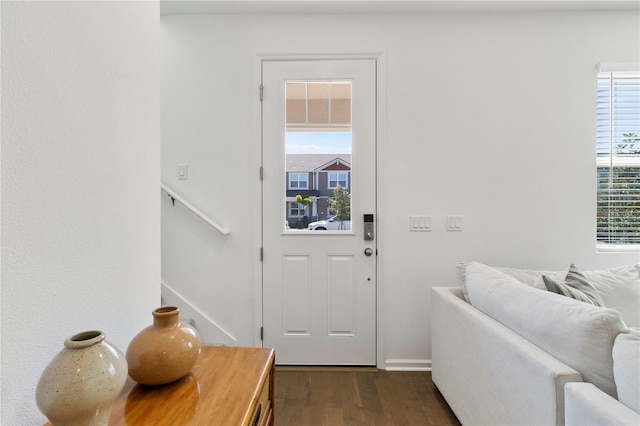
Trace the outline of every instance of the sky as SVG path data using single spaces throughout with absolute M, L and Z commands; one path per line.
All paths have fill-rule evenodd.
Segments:
M 351 154 L 351 132 L 285 132 L 285 150 L 286 154 Z

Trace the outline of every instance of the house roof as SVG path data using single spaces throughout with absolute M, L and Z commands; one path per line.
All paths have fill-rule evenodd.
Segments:
M 285 156 L 287 161 L 286 170 L 288 172 L 311 172 L 334 163 L 338 161 L 350 166 L 351 158 L 351 154 L 289 154 Z

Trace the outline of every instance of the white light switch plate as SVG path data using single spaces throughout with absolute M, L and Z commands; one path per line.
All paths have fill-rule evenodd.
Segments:
M 184 180 L 188 179 L 188 168 L 187 164 L 177 164 L 177 178 L 180 180 Z
M 462 216 L 460 215 L 449 215 L 447 216 L 446 217 L 446 230 L 449 231 L 462 231 Z
M 412 215 L 410 218 L 410 231 L 415 232 L 427 232 L 431 231 L 431 216 L 416 216 Z

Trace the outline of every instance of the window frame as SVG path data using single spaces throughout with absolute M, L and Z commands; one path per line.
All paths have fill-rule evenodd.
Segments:
M 299 203 L 296 201 L 290 201 L 292 202 L 288 202 L 288 217 L 295 218 L 300 218 L 304 217 L 304 209 L 305 211 L 304 205 Z M 295 209 L 297 212 L 297 214 L 292 213 Z
M 327 174 L 327 188 L 330 189 L 335 189 L 339 184 L 343 189 L 347 189 L 350 187 L 348 186 L 349 180 L 349 171 L 328 171 Z M 336 184 L 337 185 L 331 186 L 332 179 L 331 181 L 331 175 L 333 174 L 338 175 L 336 180 L 335 178 Z M 342 174 L 346 175 L 345 176 L 345 180 L 344 178 L 345 185 L 341 185 L 340 183 L 341 181 L 339 175 L 341 175 Z
M 596 97 L 596 248 L 598 252 L 640 252 L 640 235 L 634 234 L 635 217 L 633 213 L 627 213 L 620 222 L 614 220 L 620 210 L 637 209 L 640 202 L 640 66 L 636 64 L 600 64 L 598 67 Z M 626 80 L 630 80 L 630 88 L 625 89 L 622 83 Z M 629 177 L 619 175 L 626 172 L 622 169 L 631 169 Z M 624 114 L 624 108 L 630 108 L 631 114 Z M 638 176 L 634 176 L 636 167 Z M 601 220 L 603 213 L 606 217 Z
M 288 189 L 295 190 L 305 190 L 309 189 L 309 173 L 299 172 L 289 172 L 288 175 Z M 306 185 L 303 187 L 299 186 L 299 185 L 301 181 L 299 177 L 304 175 L 305 179 L 304 181 Z M 292 184 L 294 181 L 299 184 L 298 185 L 297 187 L 293 187 Z M 297 177 L 297 179 L 292 179 L 293 175 Z

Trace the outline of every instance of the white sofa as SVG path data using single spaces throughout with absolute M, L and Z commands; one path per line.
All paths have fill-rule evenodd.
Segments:
M 606 306 L 619 305 L 617 310 L 595 306 L 544 290 L 541 281 L 542 274 L 559 277 L 567 271 L 553 272 L 514 270 L 495 268 L 473 262 L 461 266 L 461 287 L 436 287 L 432 289 L 431 331 L 432 335 L 432 376 L 434 382 L 463 425 L 640 425 L 640 332 L 629 328 L 618 311 L 622 311 L 628 318 L 629 325 L 638 326 L 640 314 L 640 265 L 606 271 L 595 271 L 585 276 L 599 282 L 598 290 Z

